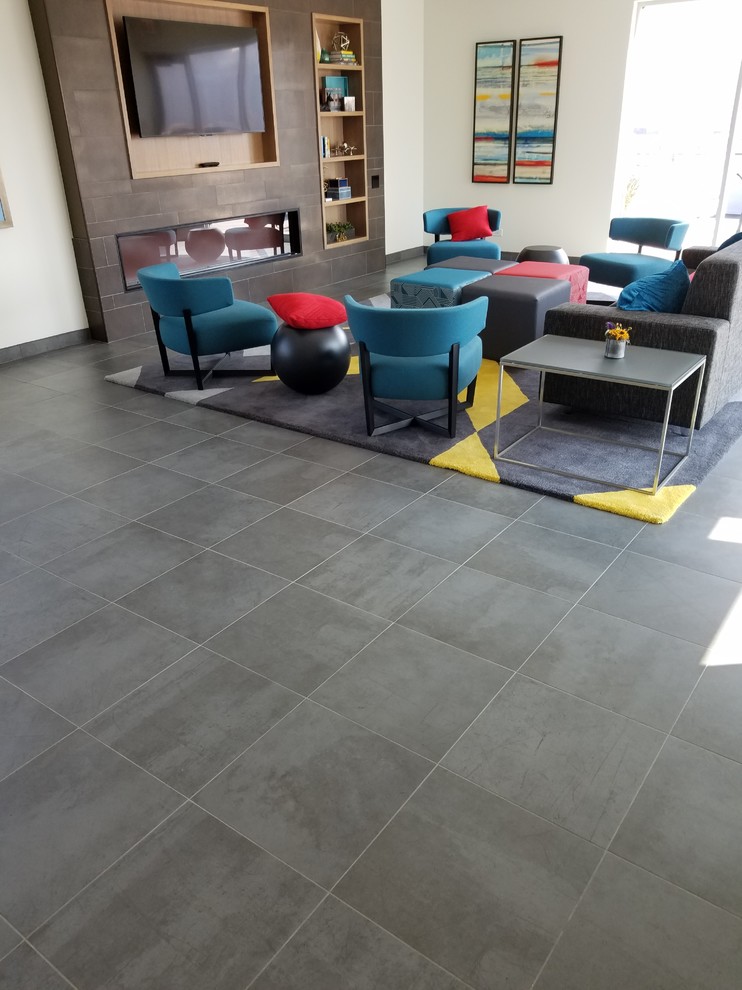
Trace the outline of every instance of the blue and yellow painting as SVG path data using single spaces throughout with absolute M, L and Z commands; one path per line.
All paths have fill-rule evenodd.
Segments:
M 473 167 L 472 178 L 473 182 L 505 183 L 509 181 L 511 152 L 512 104 L 515 61 L 515 41 L 480 43 L 476 45 Z
M 547 184 L 553 181 L 554 156 L 562 40 L 561 36 L 548 38 L 521 40 L 520 47 L 518 101 L 515 141 L 515 161 L 513 179 L 515 183 Z

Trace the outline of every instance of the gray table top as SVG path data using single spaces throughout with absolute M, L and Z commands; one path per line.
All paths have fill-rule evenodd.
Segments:
M 628 345 L 624 359 L 612 359 L 604 357 L 604 342 L 553 335 L 545 335 L 501 357 L 501 364 L 514 365 L 537 370 L 559 372 L 582 377 L 668 389 L 675 387 L 706 362 L 704 355 Z

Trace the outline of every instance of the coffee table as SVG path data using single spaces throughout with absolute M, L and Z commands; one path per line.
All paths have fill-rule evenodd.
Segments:
M 630 345 L 624 359 L 606 359 L 603 342 L 552 335 L 545 335 L 501 357 L 496 413 L 494 459 L 509 463 L 622 489 L 654 494 L 672 478 L 688 457 L 691 448 L 706 359 L 701 355 Z M 590 434 L 548 426 L 543 424 L 543 394 L 545 373 L 554 373 L 612 383 L 632 385 L 667 392 L 667 399 L 658 447 L 598 437 L 592 437 L 608 443 L 657 453 L 656 466 L 651 484 L 644 488 L 616 484 L 612 481 L 533 463 L 506 456 L 513 448 L 538 430 L 590 438 Z M 509 368 L 520 368 L 538 371 L 540 378 L 536 426 L 500 451 L 501 401 L 504 371 Z M 675 390 L 695 373 L 699 375 L 685 452 L 666 451 L 666 442 L 670 413 Z M 679 458 L 674 467 L 661 479 L 662 460 L 666 453 Z

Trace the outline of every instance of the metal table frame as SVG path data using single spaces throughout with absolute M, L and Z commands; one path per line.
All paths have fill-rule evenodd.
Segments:
M 619 374 L 592 373 L 573 371 L 559 367 L 539 366 L 540 362 L 522 362 L 510 359 L 510 355 L 503 356 L 500 361 L 495 427 L 494 460 L 544 471 L 562 476 L 591 482 L 622 490 L 628 490 L 647 494 L 647 489 L 617 484 L 611 481 L 504 456 L 514 447 L 538 430 L 559 433 L 657 453 L 658 457 L 651 488 L 649 494 L 654 495 L 667 484 L 685 462 L 690 454 L 706 361 L 705 355 L 689 355 L 698 359 L 689 370 L 670 385 L 651 384 L 624 378 Z M 658 447 L 595 436 L 587 433 L 543 425 L 543 402 L 544 380 L 546 373 L 563 374 L 568 376 L 654 389 L 667 392 L 667 398 Z M 539 371 L 538 417 L 536 426 L 500 450 L 501 400 L 503 389 L 503 375 L 506 367 Z M 698 370 L 698 380 L 685 452 L 666 451 L 666 440 L 673 397 L 676 389 L 693 375 Z M 678 463 L 660 480 L 662 461 L 666 453 L 679 458 Z M 611 365 L 620 365 L 620 361 L 612 360 Z

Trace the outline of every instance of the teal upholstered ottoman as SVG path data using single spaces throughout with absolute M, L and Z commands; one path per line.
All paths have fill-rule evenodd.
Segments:
M 391 304 L 393 308 L 431 308 L 452 306 L 460 303 L 463 288 L 471 283 L 488 276 L 489 272 L 481 271 L 439 268 L 425 270 L 394 278 L 390 283 Z

